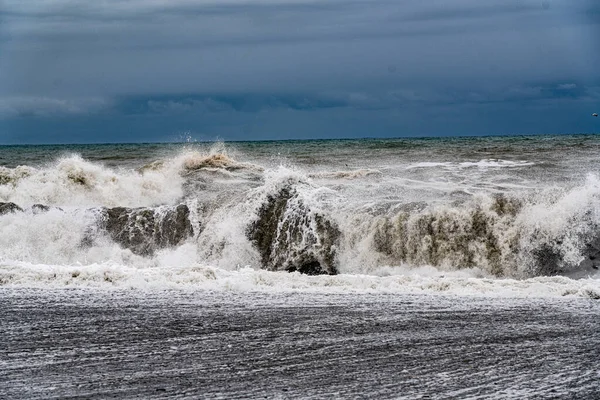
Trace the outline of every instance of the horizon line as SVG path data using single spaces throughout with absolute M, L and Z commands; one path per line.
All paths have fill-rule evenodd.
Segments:
M 444 136 L 438 135 L 412 136 L 384 137 L 371 136 L 359 137 L 319 138 L 297 138 L 275 139 L 265 139 L 229 140 L 216 138 L 212 140 L 206 140 L 200 139 L 192 141 L 145 141 L 123 142 L 72 142 L 54 143 L 50 142 L 42 143 L 0 143 L 0 146 L 6 147 L 13 146 L 61 146 L 74 145 L 78 146 L 89 145 L 122 145 L 145 144 L 176 144 L 215 143 L 219 142 L 230 143 L 275 142 L 291 142 L 295 141 L 299 142 L 308 141 L 340 141 L 363 140 L 396 140 L 405 139 L 409 140 L 430 139 L 468 139 L 488 137 L 516 137 L 545 136 L 560 136 L 599 135 L 600 131 L 596 132 L 556 133 L 519 133 L 497 134 L 454 135 L 448 135 Z

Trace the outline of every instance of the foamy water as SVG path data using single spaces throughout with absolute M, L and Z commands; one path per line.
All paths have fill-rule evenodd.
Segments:
M 125 289 L 162 290 L 174 289 L 187 290 L 222 290 L 238 292 L 261 292 L 280 293 L 303 292 L 336 293 L 438 294 L 462 296 L 509 297 L 525 298 L 534 297 L 554 297 L 600 299 L 600 280 L 591 278 L 573 280 L 566 277 L 538 277 L 521 280 L 489 278 L 480 270 L 442 272 L 432 267 L 411 268 L 385 267 L 378 271 L 379 275 L 343 274 L 332 276 L 309 276 L 298 273 L 274 272 L 244 267 L 233 271 L 210 266 L 192 265 L 176 267 L 159 266 L 142 268 L 116 265 L 110 263 L 75 266 L 17 263 L 9 265 L 0 265 L 0 284 L 7 287 L 57 288 L 86 287 L 110 289 Z
M 598 140 L 593 137 L 552 138 L 552 146 L 561 145 L 561 156 L 550 163 L 549 138 L 519 140 L 479 139 L 472 142 L 367 141 L 197 145 L 154 147 L 150 155 L 141 144 L 126 149 L 80 148 L 80 155 L 62 149 L 48 156 L 47 148 L 32 165 L 18 165 L 19 153 L 35 161 L 36 146 L 25 149 L 0 148 L 10 162 L 0 169 L 0 201 L 20 207 L 0 216 L 0 285 L 24 287 L 69 287 L 73 286 L 207 289 L 211 290 L 430 293 L 506 297 L 556 296 L 600 298 L 600 277 L 595 260 L 600 251 L 600 180 L 593 159 Z M 570 142 L 588 140 L 588 154 L 579 145 L 569 152 Z M 109 165 L 100 161 L 107 153 L 115 156 Z M 184 214 L 171 214 L 177 205 L 185 206 Z M 313 276 L 288 271 L 329 274 Z

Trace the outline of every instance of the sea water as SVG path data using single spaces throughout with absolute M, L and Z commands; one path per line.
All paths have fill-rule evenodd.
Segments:
M 163 144 L 126 144 L 0 147 L 0 202 L 16 204 L 22 211 L 0 215 L 0 286 L 60 287 L 64 286 L 236 288 L 240 290 L 296 290 L 325 291 L 445 292 L 458 295 L 599 297 L 600 277 L 595 260 L 600 244 L 600 166 L 597 162 L 600 139 L 592 135 L 560 136 L 336 140 Z M 102 210 L 118 207 L 157 210 L 185 203 L 192 232 L 185 240 L 141 254 L 123 241 L 102 231 Z M 279 197 L 284 189 L 294 197 L 272 228 L 271 241 L 261 248 L 250 230 L 267 220 L 259 218 L 267 203 Z M 301 257 L 322 265 L 320 275 L 299 274 Z M 315 220 L 326 221 L 333 232 L 326 237 L 316 227 Z M 298 225 L 295 238 L 288 232 L 290 223 Z M 44 205 L 44 213 L 31 207 L 36 204 Z M 265 258 L 264 247 L 271 253 Z

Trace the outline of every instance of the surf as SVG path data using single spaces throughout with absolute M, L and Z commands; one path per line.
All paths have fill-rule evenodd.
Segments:
M 340 169 L 335 161 L 309 168 L 295 162 L 295 157 L 283 161 L 255 158 L 220 144 L 208 149 L 185 148 L 172 155 L 136 166 L 110 167 L 75 154 L 64 155 L 44 165 L 4 167 L 0 170 L 0 281 L 4 286 L 51 281 L 45 270 L 59 271 L 57 277 L 78 274 L 58 281 L 76 285 L 85 284 L 88 271 L 93 282 L 109 286 L 121 282 L 121 278 L 100 279 L 103 265 L 111 271 L 128 271 L 123 278 L 129 283 L 134 275 L 146 282 L 183 275 L 186 269 L 216 272 L 216 276 L 239 276 L 241 270 L 252 271 L 252 279 L 289 280 L 315 279 L 316 287 L 348 283 L 354 289 L 363 278 L 375 288 L 384 288 L 386 279 L 428 269 L 438 274 L 435 285 L 463 285 L 447 274 L 467 274 L 467 279 L 537 283 L 539 279 L 585 279 L 594 294 L 600 256 L 600 178 L 591 171 L 568 185 L 550 185 L 524 189 L 520 185 L 503 191 L 486 189 L 455 196 L 456 188 L 439 190 L 437 197 L 419 187 L 405 186 L 404 179 L 425 166 L 405 168 L 406 174 L 398 176 L 401 164 L 390 164 L 386 167 Z M 497 159 L 492 163 L 463 161 L 455 164 L 426 165 L 427 170 L 454 168 L 459 171 L 485 168 L 493 179 L 498 170 L 512 171 L 537 165 L 535 160 L 509 163 Z M 574 282 L 580 295 L 586 291 Z

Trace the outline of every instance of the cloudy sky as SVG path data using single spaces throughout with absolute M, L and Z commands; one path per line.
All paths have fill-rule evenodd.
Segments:
M 600 132 L 600 120 L 590 115 L 600 111 L 600 0 L 135 0 L 0 0 L 0 143 L 36 143 L 174 141 L 189 137 L 201 140 L 245 140 L 303 138 L 372 137 Z

